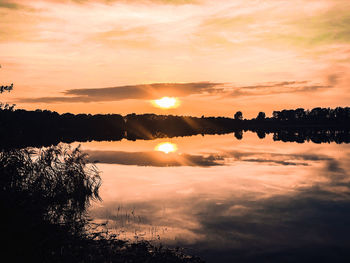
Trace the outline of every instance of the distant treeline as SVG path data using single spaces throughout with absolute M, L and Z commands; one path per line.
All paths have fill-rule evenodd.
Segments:
M 255 131 L 260 138 L 264 138 L 266 134 L 273 133 L 274 140 L 302 142 L 311 141 L 317 143 L 325 142 L 350 143 L 350 108 L 315 108 L 311 110 L 302 109 L 274 111 L 272 117 L 266 117 L 265 112 L 259 112 L 258 117 L 248 120 L 243 118 L 243 114 L 239 111 L 234 114 L 234 118 L 222 117 L 200 117 L 147 114 L 131 114 L 124 116 L 117 114 L 99 114 L 95 115 L 87 114 L 59 114 L 55 112 L 44 110 L 29 111 L 23 110 L 15 110 L 11 107 L 0 107 L 0 147 L 46 146 L 55 145 L 62 141 L 68 143 L 76 141 L 83 142 L 87 141 L 120 140 L 124 138 L 131 140 L 142 139 L 152 139 L 165 137 L 188 136 L 199 134 L 215 134 L 234 133 L 237 139 L 241 139 L 245 131 Z
M 39 110 L 33 111 L 20 110 L 2 109 L 0 112 L 0 146 L 8 145 L 14 147 L 23 145 L 34 146 L 46 146 L 55 145 L 62 141 L 68 143 L 76 141 L 107 140 L 121 140 L 125 134 L 125 122 L 123 116 L 116 114 L 97 115 L 85 114 L 78 114 L 76 115 L 68 113 L 62 114 L 55 112 L 45 110 L 43 111 Z
M 304 110 L 303 108 L 299 108 L 295 110 L 291 110 L 273 111 L 273 115 L 271 119 L 273 120 L 286 121 L 296 121 L 317 122 L 321 122 L 325 121 L 328 122 L 333 121 L 337 122 L 348 121 L 350 120 L 350 107 L 341 108 L 343 107 L 338 107 L 334 109 L 328 108 L 322 108 L 318 107 L 311 110 Z

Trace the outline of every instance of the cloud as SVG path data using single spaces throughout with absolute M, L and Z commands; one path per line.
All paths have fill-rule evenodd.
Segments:
M 347 250 L 348 246 L 344 246 L 348 239 L 350 229 L 344 226 L 348 225 L 350 212 L 349 183 L 349 175 L 341 168 L 341 163 L 332 159 L 331 164 L 326 160 L 326 166 L 330 171 L 342 174 L 342 181 L 334 177 L 330 178 L 324 174 L 329 180 L 319 182 L 308 186 L 296 188 L 293 193 L 289 192 L 268 198 L 244 197 L 231 196 L 218 204 L 216 200 L 207 200 L 196 198 L 192 200 L 193 206 L 188 209 L 194 209 L 193 214 L 198 215 L 195 219 L 201 227 L 196 230 L 196 234 L 206 236 L 197 243 L 197 248 L 209 247 L 213 250 L 217 250 L 229 257 L 231 262 L 259 262 L 265 256 L 274 256 L 276 262 L 282 262 L 285 255 L 290 259 L 296 254 L 298 259 L 307 256 L 314 258 L 321 254 L 329 258 L 334 258 L 334 251 L 330 247 Z M 295 157 L 310 159 L 329 159 L 328 157 L 309 154 L 296 154 Z M 324 167 L 313 170 L 312 175 L 323 173 Z M 215 246 L 218 241 L 224 246 Z M 341 191 L 337 188 L 333 188 L 336 182 L 336 187 L 342 187 Z M 236 253 L 232 253 L 232 249 L 237 249 Z M 324 248 L 321 253 L 320 248 Z
M 35 9 L 21 3 L 20 4 L 15 1 L 0 0 L 0 11 L 2 7 L 4 9 L 17 10 L 34 11 L 35 11 Z
M 203 1 L 199 0 L 43 0 L 44 2 L 63 3 L 70 3 L 83 4 L 96 3 L 110 5 L 108 4 L 119 3 L 129 3 L 127 4 L 134 3 L 138 3 L 142 4 L 149 3 L 159 4 L 166 5 L 178 5 L 193 4 L 197 4 Z
M 164 96 L 186 96 L 194 94 L 199 94 L 208 93 L 212 94 L 222 92 L 222 88 L 218 88 L 221 83 L 199 82 L 195 83 L 159 83 L 123 86 L 105 88 L 91 89 L 72 89 L 64 92 L 65 96 L 57 97 L 24 98 L 19 100 L 19 102 L 24 102 L 28 103 L 37 102 L 48 103 L 71 102 L 85 102 L 108 101 L 116 101 L 130 99 L 155 99 Z
M 233 158 L 240 161 L 249 162 L 263 163 L 275 165 L 287 165 L 285 166 L 291 165 L 295 166 L 299 165 L 304 166 L 309 166 L 310 162 L 319 161 L 333 161 L 332 158 L 324 155 L 308 154 L 302 153 L 304 154 L 283 154 L 277 153 L 255 152 L 247 152 L 233 151 L 229 151 L 221 154 L 224 158 Z
M 321 255 L 329 259 L 334 257 L 335 253 L 328 247 L 337 247 L 341 249 L 348 238 L 349 230 L 346 226 L 349 222 L 348 217 L 350 213 L 350 201 L 347 197 L 344 201 L 335 198 L 341 198 L 341 194 L 326 192 L 317 188 L 310 188 L 302 190 L 295 196 L 282 195 L 267 199 L 263 199 L 252 202 L 234 199 L 226 200 L 224 205 L 218 205 L 213 202 L 197 200 L 198 214 L 205 214 L 205 217 L 201 216 L 196 218 L 201 226 L 198 234 L 202 234 L 207 237 L 197 244 L 198 248 L 210 246 L 217 254 L 219 247 L 214 247 L 208 242 L 222 240 L 221 252 L 231 259 L 230 262 L 260 262 L 261 258 L 274 258 L 274 262 L 283 262 L 285 258 L 303 258 L 307 257 L 314 258 Z M 240 213 L 233 213 L 232 207 L 247 207 Z M 237 253 L 232 253 L 233 249 Z
M 346 170 L 342 168 L 340 162 L 339 162 L 336 160 L 330 159 L 326 164 L 323 173 L 324 176 L 332 180 L 333 182 L 337 183 L 341 182 L 344 179 L 349 177 Z
M 225 187 L 223 191 L 213 196 L 212 192 L 204 193 L 197 190 L 185 195 L 175 195 L 172 191 L 167 195 L 153 196 L 148 199 L 131 199 L 129 203 L 122 203 L 128 207 L 125 211 L 131 210 L 139 216 L 131 231 L 140 226 L 141 220 L 145 229 L 150 226 L 166 227 L 173 230 L 179 228 L 187 230 L 198 239 L 191 243 L 191 248 L 208 261 L 219 262 L 259 262 L 263 259 L 268 259 L 268 262 L 309 262 L 317 259 L 321 262 L 331 262 L 344 257 L 349 254 L 350 212 L 349 177 L 345 172 L 346 181 L 337 184 L 345 189 L 341 191 L 333 188 L 334 180 L 324 180 L 313 183 L 313 177 L 323 173 L 324 167 L 315 167 L 305 179 L 305 184 L 294 186 L 284 192 L 267 197 L 257 190 L 254 185 L 248 189 L 244 182 L 235 191 Z M 102 220 L 120 220 L 120 204 L 115 201 L 93 210 Z M 313 159 L 329 159 L 329 157 L 306 153 L 285 155 L 298 158 Z M 348 163 L 339 162 L 331 165 L 330 170 L 340 172 L 339 167 L 348 167 Z M 178 246 L 186 246 L 188 241 L 177 234 L 176 238 Z M 242 156 L 248 156 L 243 151 Z M 270 183 L 263 183 L 265 187 Z
M 170 96 L 181 96 L 207 92 L 210 93 L 214 93 L 220 91 L 220 89 L 215 88 L 222 83 L 199 82 L 197 83 L 160 83 L 140 85 L 128 86 L 124 86 L 108 88 L 98 89 L 75 89 L 69 90 L 64 94 L 69 95 L 95 97 L 102 97 L 102 98 L 111 96 L 119 99 L 138 98 L 150 98 L 154 96 L 157 97 L 161 94 L 166 94 Z
M 307 85 L 307 81 L 285 81 L 283 82 L 274 82 L 265 84 L 250 86 L 244 86 L 238 87 L 228 83 L 197 82 L 189 83 L 160 83 L 120 86 L 107 88 L 85 89 L 71 89 L 64 92 L 64 96 L 31 98 L 20 98 L 15 102 L 26 103 L 63 103 L 80 102 L 117 101 L 131 99 L 154 99 L 165 96 L 169 96 L 182 97 L 196 94 L 205 95 L 220 95 L 227 98 L 228 97 L 235 98 L 245 96 L 259 96 L 279 94 L 290 93 L 298 93 L 319 91 L 331 88 L 333 86 L 315 85 Z
M 327 79 L 329 84 L 334 86 L 334 85 L 338 84 L 340 76 L 340 74 L 331 74 L 327 76 Z
M 305 163 L 301 163 L 286 161 L 280 161 L 268 159 L 247 159 L 243 160 L 246 162 L 250 162 L 267 163 L 280 165 L 284 165 L 289 166 L 289 165 L 293 166 L 300 165 L 304 166 L 308 166 L 310 164 Z
M 312 85 L 305 81 L 283 81 L 285 82 L 270 83 L 261 85 L 245 86 L 232 88 L 233 90 L 224 95 L 226 96 L 228 95 L 232 97 L 253 96 L 259 96 L 279 94 L 298 93 L 320 91 L 332 88 L 332 86 L 328 85 Z
M 220 165 L 224 158 L 216 155 L 203 156 L 201 155 L 179 154 L 173 153 L 167 154 L 160 152 L 134 152 L 112 151 L 92 151 L 88 150 L 83 152 L 88 153 L 90 162 L 95 162 L 111 164 L 131 165 L 144 166 L 166 167 L 173 166 L 193 166 L 208 167 Z
M 19 9 L 20 7 L 20 5 L 13 2 L 6 1 L 2 1 L 2 0 L 0 2 L 0 8 L 15 9 Z
M 291 165 L 296 166 L 308 166 L 311 161 L 324 161 L 335 162 L 331 157 L 311 154 L 282 154 L 258 152 L 249 152 L 231 151 L 215 153 L 207 153 L 194 155 L 190 154 L 181 154 L 175 153 L 167 154 L 160 152 L 135 152 L 113 151 L 97 151 L 87 150 L 85 151 L 89 156 L 89 161 L 94 162 L 112 164 L 147 166 L 163 167 L 174 166 L 192 166 L 207 167 L 229 165 L 234 161 L 249 162 L 264 163 L 270 165 L 282 165 L 287 166 Z M 336 166 L 333 165 L 328 168 L 329 169 Z
M 222 44 L 237 46 L 238 44 L 249 45 L 253 45 L 262 43 L 276 45 L 280 48 L 286 45 L 290 48 L 293 47 L 312 47 L 344 43 L 349 44 L 350 40 L 350 17 L 349 13 L 350 7 L 349 3 L 345 1 L 329 1 L 326 5 L 326 1 L 320 1 L 319 5 L 312 1 L 300 1 L 301 3 L 292 5 L 292 3 L 286 11 L 286 6 L 281 5 L 272 1 L 267 1 L 267 4 L 255 9 L 251 7 L 249 12 L 228 16 L 224 14 L 215 15 L 205 20 L 202 24 L 202 31 L 201 37 L 217 44 L 224 43 Z M 307 14 L 300 7 L 302 6 L 308 11 Z
M 196 188 L 185 195 L 181 195 L 174 191 L 168 191 L 160 195 L 151 195 L 147 198 L 131 198 L 122 204 L 126 207 L 121 214 L 120 202 L 113 200 L 93 210 L 94 216 L 98 215 L 98 219 L 119 222 L 124 211 L 132 211 L 132 215 L 137 215 L 128 230 L 133 231 L 139 228 L 141 233 L 145 229 L 155 226 L 170 229 L 176 238 L 176 245 L 183 246 L 189 246 L 189 239 L 191 248 L 208 261 L 219 262 L 260 262 L 265 259 L 269 262 L 308 262 L 312 261 L 329 262 L 349 257 L 350 213 L 349 176 L 342 167 L 349 167 L 348 158 L 342 158 L 335 160 L 328 156 L 308 152 L 287 154 L 259 152 L 248 152 L 232 151 L 225 154 L 242 159 L 256 155 L 272 156 L 286 160 L 301 160 L 324 161 L 325 167 L 318 165 L 309 169 L 302 182 L 294 184 L 294 177 L 288 186 L 284 186 L 285 180 L 290 180 L 278 174 L 273 182 L 256 180 L 253 185 L 245 184 L 245 180 L 241 181 L 234 181 L 237 188 L 232 187 L 232 184 L 219 183 L 219 189 L 213 184 L 209 191 L 202 189 L 200 184 L 195 183 Z M 280 186 L 286 191 L 279 191 L 266 195 L 265 193 L 271 191 L 269 187 L 280 188 L 276 186 Z M 343 179 L 326 176 L 327 172 L 343 174 Z M 177 228 L 188 232 L 185 239 L 181 233 L 174 232 Z M 180 184 L 184 189 L 188 189 L 192 184 Z M 326 180 L 314 180 L 317 176 L 325 177 Z M 160 238 L 168 237 L 166 233 L 162 235 L 160 230 Z M 268 174 L 261 169 L 262 177 Z M 334 188 L 334 183 L 343 189 Z M 262 191 L 258 186 L 264 186 Z M 158 189 L 163 188 L 157 184 Z
M 91 38 L 92 40 L 103 43 L 115 48 L 116 46 L 135 47 L 135 48 L 139 47 L 141 48 L 150 47 L 157 42 L 151 35 L 150 29 L 145 26 L 138 26 L 127 28 L 122 28 L 119 26 L 111 30 L 100 32 L 95 33 Z
M 311 18 L 305 18 L 297 22 L 297 25 L 301 27 L 306 26 L 304 33 L 306 35 L 298 37 L 304 38 L 305 43 L 312 45 L 316 45 L 338 43 L 350 43 L 350 23 L 349 4 L 345 5 L 344 4 L 340 6 L 337 6 L 333 9 Z

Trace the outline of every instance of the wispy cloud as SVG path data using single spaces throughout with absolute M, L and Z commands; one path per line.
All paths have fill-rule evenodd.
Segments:
M 23 4 L 23 1 L 19 2 L 18 1 L 4 0 L 0 0 L 0 10 L 2 9 L 17 10 L 34 11 L 35 11 L 35 9 L 29 6 Z
M 214 155 L 202 156 L 203 155 L 179 154 L 174 153 L 172 154 L 167 154 L 160 152 L 133 152 L 111 151 L 90 151 L 85 151 L 89 156 L 89 160 L 92 162 L 96 162 L 112 164 L 130 165 L 145 166 L 166 167 L 171 166 L 193 166 L 208 167 L 220 165 L 224 158 L 219 156 Z
M 280 43 L 285 41 L 295 45 L 301 45 L 314 46 L 345 43 L 350 43 L 350 16 L 349 12 L 350 6 L 349 4 L 336 5 L 331 9 L 311 17 L 304 17 L 300 19 L 286 23 L 285 31 L 277 34 L 273 38 L 269 33 L 265 36 L 270 38 Z M 301 28 L 298 32 L 295 28 Z
M 284 81 L 286 82 L 271 83 L 261 85 L 249 86 L 236 87 L 231 90 L 228 95 L 232 97 L 251 96 L 256 96 L 271 95 L 278 94 L 297 93 L 310 92 L 326 90 L 333 87 L 329 85 L 314 85 L 310 84 L 306 81 Z
M 122 86 L 106 88 L 92 89 L 74 89 L 68 90 L 63 94 L 66 96 L 56 97 L 26 98 L 20 99 L 19 102 L 42 102 L 47 103 L 70 102 L 83 102 L 106 101 L 116 101 L 130 99 L 153 99 L 165 96 L 186 96 L 194 94 L 204 94 L 209 93 L 211 94 L 223 92 L 223 89 L 219 87 L 222 83 L 198 82 L 196 83 L 160 83 Z
M 277 82 L 262 84 L 251 86 L 237 86 L 227 83 L 195 82 L 196 83 L 160 83 L 133 85 L 92 89 L 71 89 L 64 92 L 64 96 L 52 97 L 26 98 L 21 98 L 16 102 L 29 103 L 57 103 L 78 102 L 117 101 L 129 99 L 155 99 L 164 96 L 170 96 L 183 97 L 191 95 L 206 95 L 230 97 L 233 98 L 245 96 L 260 96 L 277 94 L 309 92 L 325 90 L 333 87 L 331 86 L 315 85 L 311 85 L 304 81 L 286 81 L 282 82 Z
M 349 68 L 349 17 L 350 3 L 345 0 L 322 0 L 318 1 L 298 0 L 291 2 L 268 0 L 259 4 L 255 1 L 203 0 L 115 0 L 0 0 L 0 50 L 17 65 L 1 71 L 6 82 L 15 82 L 17 89 L 11 95 L 11 103 L 26 103 L 22 107 L 35 108 L 37 103 L 54 104 L 44 106 L 56 111 L 85 112 L 95 113 L 112 111 L 126 113 L 126 102 L 136 112 L 150 111 L 150 104 L 135 101 L 153 99 L 163 96 L 215 95 L 218 99 L 225 98 L 225 102 L 209 107 L 214 96 L 186 98 L 187 102 L 177 109 L 175 113 L 197 115 L 203 114 L 222 115 L 231 114 L 228 105 L 235 105 L 249 115 L 259 110 L 268 111 L 287 105 L 293 107 L 336 106 L 344 106 L 348 100 L 347 83 Z M 211 81 L 210 87 L 192 89 L 184 86 L 195 83 L 199 80 Z M 170 82 L 179 83 L 172 89 L 164 89 L 156 84 L 142 85 L 128 85 L 140 83 L 156 83 L 163 85 Z M 302 95 L 313 92 L 318 97 L 311 101 Z M 108 102 L 93 108 L 89 102 Z M 257 101 L 261 99 L 265 100 L 258 110 Z M 338 71 L 344 72 L 342 78 L 337 78 Z M 313 80 L 308 82 L 294 82 L 294 80 Z M 75 106 L 79 101 L 87 104 Z M 108 103 L 116 100 L 122 103 Z M 30 13 L 29 8 L 36 11 Z
M 71 0 L 72 2 L 81 3 L 79 4 L 88 3 L 100 3 L 109 4 L 117 2 L 123 2 L 128 3 L 126 2 L 133 3 L 147 3 L 166 4 L 173 5 L 190 4 L 199 3 L 202 1 L 200 0 Z M 55 1 L 57 2 L 60 0 L 51 0 L 51 1 Z M 46 0 L 49 1 L 50 1 L 50 0 Z
M 230 151 L 215 153 L 195 154 L 181 154 L 175 153 L 167 154 L 160 152 L 148 151 L 150 152 L 135 152 L 113 151 L 101 151 L 85 150 L 84 152 L 88 154 L 90 162 L 95 162 L 111 164 L 146 166 L 164 167 L 173 166 L 192 166 L 207 167 L 227 165 L 235 161 L 248 162 L 263 163 L 267 165 L 300 166 L 308 166 L 312 162 L 321 161 L 334 162 L 333 159 L 327 156 L 312 154 L 279 154 L 275 153 L 253 152 Z
M 0 3 L 0 8 L 16 9 L 19 9 L 20 7 L 20 5 L 13 2 L 7 1 L 5 1 L 1 0 Z

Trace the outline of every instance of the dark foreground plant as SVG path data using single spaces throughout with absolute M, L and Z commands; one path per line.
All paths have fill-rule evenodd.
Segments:
M 86 211 L 91 201 L 100 199 L 98 192 L 101 182 L 99 172 L 94 165 L 88 163 L 86 156 L 78 148 L 74 149 L 60 145 L 35 152 L 27 149 L 15 150 L 4 150 L 0 152 L 0 189 L 1 235 L 3 258 L 9 257 L 9 262 L 26 262 L 30 261 L 43 262 L 200 262 L 199 258 L 189 257 L 177 250 L 172 250 L 146 242 L 131 243 L 119 240 L 108 234 L 92 230 L 93 224 L 89 223 Z
M 35 152 L 27 149 L 17 150 L 8 150 L 0 152 L 0 203 L 3 216 L 1 217 L 3 230 L 0 237 L 5 239 L 9 251 L 13 252 L 15 256 L 44 254 L 59 245 L 63 239 L 66 239 L 67 235 L 78 236 L 83 233 L 86 222 L 86 209 L 92 199 L 99 199 L 98 191 L 101 182 L 98 170 L 92 165 L 87 165 L 86 156 L 77 148 L 72 150 L 67 147 L 57 146 Z

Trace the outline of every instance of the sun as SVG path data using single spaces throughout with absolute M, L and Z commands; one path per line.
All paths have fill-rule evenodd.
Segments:
M 164 143 L 159 143 L 155 148 L 156 151 L 160 151 L 165 153 L 168 154 L 168 153 L 177 151 L 177 145 L 173 143 L 167 142 L 162 142 Z
M 180 103 L 178 99 L 174 97 L 162 97 L 162 98 L 155 100 L 152 101 L 152 104 L 157 107 L 165 109 L 176 108 L 178 107 Z

